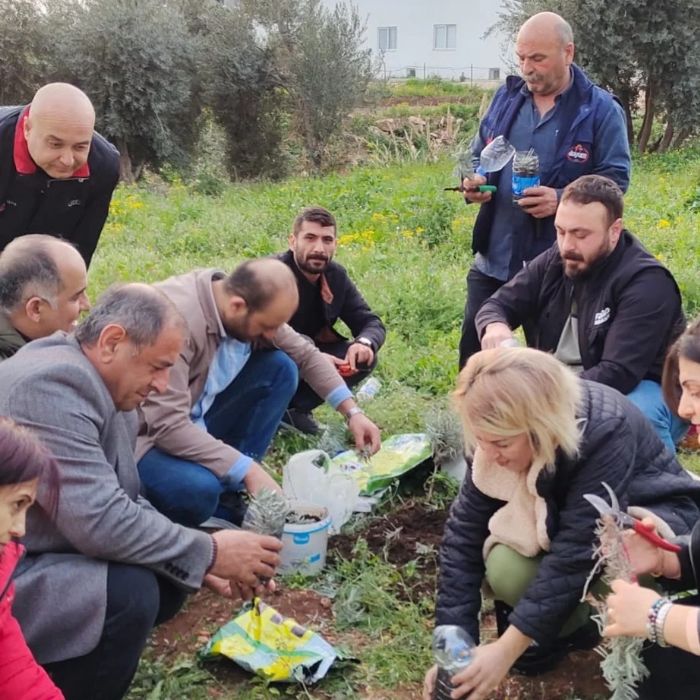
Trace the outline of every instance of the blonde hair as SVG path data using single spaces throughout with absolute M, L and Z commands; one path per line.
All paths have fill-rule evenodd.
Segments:
M 529 348 L 498 348 L 479 352 L 471 357 L 461 372 L 452 399 L 462 421 L 466 446 L 473 451 L 476 444 L 475 432 L 482 431 L 505 437 L 527 433 L 534 456 L 548 465 L 554 465 L 558 447 L 569 457 L 577 454 L 580 437 L 576 416 L 581 398 L 580 382 L 572 371 L 549 354 Z

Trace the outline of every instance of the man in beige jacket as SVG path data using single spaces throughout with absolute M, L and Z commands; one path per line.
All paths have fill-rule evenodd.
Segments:
M 149 396 L 140 409 L 141 424 L 136 450 L 140 475 L 148 500 L 174 521 L 197 527 L 213 515 L 237 523 L 242 519 L 241 491 L 256 492 L 261 488 L 279 488 L 258 462 L 265 453 L 301 376 L 315 391 L 344 416 L 358 448 L 376 452 L 380 445 L 380 432 L 355 403 L 343 379 L 312 344 L 286 325 L 299 304 L 297 286 L 290 269 L 276 259 L 261 259 L 244 262 L 229 275 L 215 269 L 201 270 L 174 277 L 156 285 L 177 307 L 189 324 L 189 334 L 181 355 L 172 370 L 166 392 Z

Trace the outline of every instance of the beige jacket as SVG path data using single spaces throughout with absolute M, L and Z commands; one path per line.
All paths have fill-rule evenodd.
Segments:
M 206 383 L 209 367 L 221 340 L 219 316 L 214 303 L 211 285 L 212 281 L 223 278 L 224 273 L 215 269 L 206 269 L 175 276 L 155 285 L 170 298 L 188 322 L 189 333 L 180 356 L 171 371 L 168 389 L 162 394 L 151 394 L 139 410 L 140 425 L 136 448 L 137 461 L 153 446 L 180 458 L 200 464 L 222 477 L 226 474 L 241 455 L 239 451 L 212 436 L 190 420 L 191 408 L 199 399 Z M 274 346 L 286 352 L 299 367 L 300 375 L 321 396 L 325 396 L 345 382 L 310 341 L 306 340 L 285 324 L 279 330 L 274 341 Z

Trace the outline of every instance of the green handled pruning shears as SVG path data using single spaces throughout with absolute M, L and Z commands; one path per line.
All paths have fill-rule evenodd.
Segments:
M 485 193 L 495 193 L 498 188 L 494 185 L 488 185 L 488 184 L 464 186 L 464 179 L 470 180 L 474 175 L 474 168 L 472 162 L 471 149 L 462 150 L 456 154 L 456 165 L 452 174 L 458 179 L 460 185 L 452 187 L 445 187 L 443 191 L 468 192 L 466 191 Z
M 497 187 L 494 185 L 475 185 L 471 187 L 464 187 L 461 183 L 459 186 L 451 187 L 445 187 L 443 191 L 457 191 L 461 192 L 470 191 L 476 192 L 477 191 L 482 193 L 485 192 L 495 193 L 497 191 Z

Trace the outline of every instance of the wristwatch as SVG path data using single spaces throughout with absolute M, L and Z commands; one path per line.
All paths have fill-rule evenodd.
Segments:
M 358 414 L 364 415 L 365 413 L 362 408 L 358 406 L 354 406 L 349 409 L 345 415 L 345 420 L 348 425 L 351 418 Z
M 355 338 L 354 342 L 362 344 L 370 348 L 371 349 L 373 349 L 373 345 L 372 341 L 368 338 L 364 336 L 360 336 L 356 338 Z

